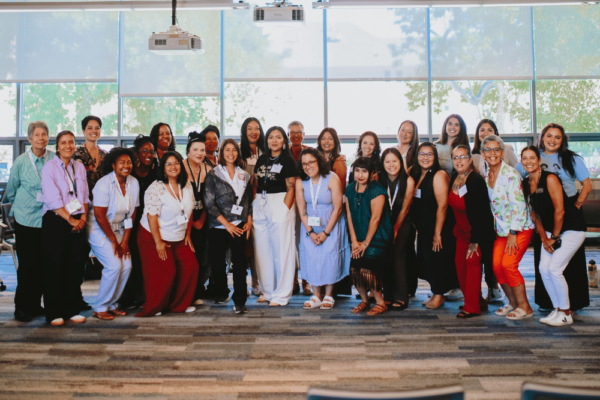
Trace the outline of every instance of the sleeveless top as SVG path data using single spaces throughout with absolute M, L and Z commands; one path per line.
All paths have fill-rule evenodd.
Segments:
M 419 187 L 415 191 L 415 195 L 412 202 L 409 213 L 417 231 L 421 234 L 429 236 L 434 234 L 435 229 L 438 205 L 435 195 L 433 186 L 433 182 L 436 172 L 429 170 L 423 179 Z M 420 189 L 420 198 L 416 195 Z
M 367 235 L 371 216 L 371 200 L 381 195 L 385 195 L 385 202 L 379 225 L 363 257 L 370 258 L 376 258 L 385 257 L 386 252 L 393 238 L 392 233 L 392 226 L 389 213 L 389 205 L 387 197 L 387 192 L 379 182 L 375 181 L 371 181 L 366 190 L 362 193 L 357 193 L 355 188 L 356 182 L 348 184 L 345 193 L 348 202 L 354 228 L 357 239 L 360 242 L 364 241 Z
M 538 186 L 534 194 L 530 194 L 530 176 L 523 180 L 523 189 L 528 202 L 533 211 L 540 216 L 543 226 L 546 231 L 552 232 L 554 228 L 554 219 L 555 209 L 549 192 L 547 188 L 547 180 L 551 173 L 546 171 L 542 171 Z M 564 210 L 565 211 L 561 233 L 568 231 L 586 231 L 587 229 L 582 210 L 577 208 L 569 199 L 561 183 L 561 189 L 563 198 Z
M 311 183 L 313 187 L 313 191 L 317 197 L 317 209 L 321 206 L 332 206 L 332 197 L 331 190 L 328 189 L 329 182 L 332 176 L 333 172 L 329 172 L 326 177 L 323 177 L 320 188 L 318 194 L 316 193 L 318 184 L 312 184 L 312 179 L 309 178 L 308 180 L 302 182 L 304 190 L 304 197 L 307 207 L 307 211 L 310 217 L 311 216 L 312 208 Z

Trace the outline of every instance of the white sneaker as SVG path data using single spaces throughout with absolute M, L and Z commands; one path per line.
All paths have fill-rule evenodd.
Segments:
M 444 295 L 445 296 L 447 300 L 452 301 L 459 300 L 464 298 L 464 295 L 461 289 L 453 289 Z
M 70 322 L 71 321 L 75 323 L 81 323 L 86 322 L 86 317 L 79 315 L 75 315 L 70 318 Z
M 549 315 L 545 317 L 540 319 L 539 321 L 546 324 L 551 320 L 555 318 L 559 310 L 555 309 Z
M 488 290 L 488 303 L 497 302 L 504 302 L 505 298 L 504 294 L 500 288 L 496 289 L 491 288 L 489 289 Z
M 156 316 L 161 316 L 162 314 L 162 312 L 159 312 L 154 315 Z
M 555 326 L 561 326 L 568 325 L 573 323 L 573 318 L 571 314 L 567 315 L 562 311 L 557 311 L 555 318 L 547 322 L 548 325 Z
M 187 313 L 191 313 L 197 310 L 196 309 L 196 308 L 192 306 L 188 307 L 185 311 Z

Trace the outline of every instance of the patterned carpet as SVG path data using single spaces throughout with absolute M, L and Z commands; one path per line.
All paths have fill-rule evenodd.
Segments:
M 427 283 L 421 282 L 416 298 L 411 299 L 409 310 L 390 312 L 381 317 L 350 314 L 349 309 L 359 301 L 352 299 L 340 299 L 332 311 L 303 310 L 304 295 L 294 296 L 289 307 L 269 307 L 257 304 L 255 297 L 250 298 L 248 315 L 234 315 L 231 305 L 203 305 L 195 313 L 142 319 L 126 316 L 107 322 L 91 318 L 91 312 L 83 313 L 90 319 L 84 324 L 52 328 L 40 317 L 28 324 L 13 320 L 13 301 L 16 278 L 11 256 L 4 253 L 0 258 L 0 274 L 9 288 L 0 294 L 0 399 L 302 399 L 310 386 L 351 389 L 399 390 L 462 383 L 469 399 L 518 399 L 521 385 L 524 380 L 587 387 L 600 388 L 600 289 L 591 289 L 592 305 L 577 314 L 575 325 L 555 329 L 537 322 L 542 315 L 534 305 L 536 318 L 519 322 L 506 320 L 489 312 L 480 317 L 467 320 L 455 319 L 461 301 L 448 302 L 439 310 L 427 310 L 420 305 L 429 292 Z M 529 250 L 522 264 L 531 302 L 533 294 L 533 254 Z M 83 284 L 85 299 L 93 302 L 99 281 Z M 587 256 L 600 261 L 600 250 L 591 250 Z

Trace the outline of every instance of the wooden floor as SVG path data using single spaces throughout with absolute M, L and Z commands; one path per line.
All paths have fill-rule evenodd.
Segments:
M 353 299 L 339 300 L 332 311 L 302 310 L 303 296 L 294 296 L 287 307 L 272 308 L 257 304 L 254 296 L 248 303 L 248 315 L 234 315 L 231 305 L 205 305 L 193 314 L 173 315 L 142 319 L 126 316 L 107 323 L 90 317 L 85 324 L 51 328 L 41 317 L 26 325 L 13 319 L 13 299 L 16 280 L 11 257 L 3 254 L 0 258 L 0 274 L 9 288 L 0 294 L 0 399 L 13 399 L 303 399 L 310 386 L 352 389 L 410 389 L 462 383 L 469 399 L 518 399 L 521 384 L 524 380 L 600 388 L 600 290 L 592 289 L 592 305 L 578 313 L 575 325 L 555 329 L 537 322 L 542 315 L 534 305 L 536 318 L 520 322 L 509 321 L 490 312 L 481 317 L 468 320 L 455 319 L 461 302 L 448 302 L 439 310 L 427 310 L 420 305 L 429 291 L 426 283 L 422 282 L 416 297 L 411 300 L 409 309 L 401 312 L 390 312 L 381 317 L 349 314 L 350 308 L 359 301 Z M 532 253 L 528 252 L 522 265 L 531 300 L 533 295 Z M 99 282 L 95 281 L 83 285 L 86 300 L 93 301 Z M 588 257 L 600 260 L 600 251 L 588 251 Z

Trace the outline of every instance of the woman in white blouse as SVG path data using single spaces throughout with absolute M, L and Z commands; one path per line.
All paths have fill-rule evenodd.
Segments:
M 94 197 L 93 210 L 89 215 L 87 222 L 87 229 L 92 250 L 100 262 L 104 266 L 98 294 L 93 308 L 95 317 L 102 320 L 112 320 L 116 316 L 123 316 L 127 313 L 117 307 L 117 301 L 120 297 L 125 287 L 132 267 L 129 246 L 129 239 L 135 217 L 136 209 L 139 205 L 139 185 L 136 179 L 130 175 L 132 171 L 134 157 L 131 150 L 123 148 L 113 148 L 107 156 L 103 163 L 103 176 L 96 184 L 93 190 Z
M 159 315 L 163 312 L 194 312 L 196 307 L 187 307 L 192 302 L 197 282 L 198 266 L 191 238 L 192 221 L 191 217 L 195 202 L 192 188 L 183 165 L 183 158 L 178 152 L 168 151 L 162 157 L 157 173 L 157 180 L 150 185 L 145 194 L 145 207 L 137 237 L 140 252 L 146 297 L 146 301 L 142 312 L 135 316 L 139 317 Z

